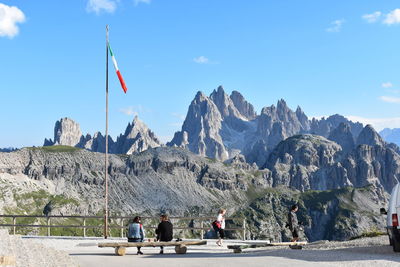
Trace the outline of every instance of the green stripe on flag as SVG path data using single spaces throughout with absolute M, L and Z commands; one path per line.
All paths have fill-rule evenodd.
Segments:
M 108 44 L 109 49 L 111 57 L 113 57 L 113 54 L 110 44 Z

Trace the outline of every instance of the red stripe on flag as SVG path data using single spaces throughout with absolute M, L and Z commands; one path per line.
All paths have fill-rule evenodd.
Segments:
M 119 79 L 121 85 L 124 91 L 124 93 L 126 93 L 128 89 L 119 70 L 116 71 L 116 72 Z

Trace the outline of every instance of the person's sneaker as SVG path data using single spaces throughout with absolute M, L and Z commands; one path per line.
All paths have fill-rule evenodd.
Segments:
M 164 254 L 164 251 L 162 250 L 160 250 L 159 254 Z
M 143 252 L 139 251 L 138 250 L 137 255 L 143 255 Z

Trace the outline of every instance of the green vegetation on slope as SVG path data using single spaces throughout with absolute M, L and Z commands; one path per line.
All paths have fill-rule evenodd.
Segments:
M 69 146 L 58 145 L 56 146 L 52 146 L 34 147 L 29 147 L 28 149 L 35 151 L 41 151 L 54 153 L 59 152 L 71 152 L 69 153 L 76 152 L 81 150 L 83 149 L 75 147 Z

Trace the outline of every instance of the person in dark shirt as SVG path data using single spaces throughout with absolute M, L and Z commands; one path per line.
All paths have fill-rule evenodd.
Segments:
M 299 238 L 299 224 L 297 218 L 296 212 L 298 211 L 298 207 L 297 205 L 293 205 L 291 208 L 290 212 L 288 214 L 288 224 L 289 228 L 292 233 L 292 237 L 291 242 L 297 242 L 297 241 Z
M 164 214 L 165 215 L 161 215 L 160 218 L 161 221 L 156 229 L 157 241 L 162 241 L 167 242 L 172 240 L 173 238 L 173 226 L 171 222 L 169 220 L 168 216 Z M 164 253 L 163 246 L 161 246 L 160 249 L 160 254 L 162 254 Z

